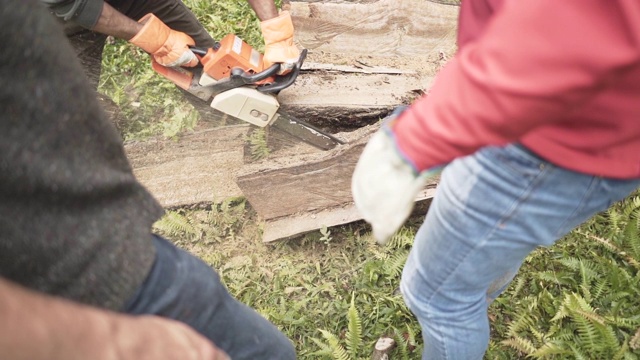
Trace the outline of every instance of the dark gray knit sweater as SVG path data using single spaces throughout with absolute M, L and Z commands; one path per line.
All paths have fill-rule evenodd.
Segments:
M 60 27 L 42 4 L 35 0 L 0 1 L 0 38 L 4 42 L 0 54 L 0 276 L 35 290 L 110 309 L 119 309 L 146 277 L 155 257 L 150 231 L 151 224 L 162 214 L 162 208 L 135 179 L 125 155 L 121 140 L 115 129 L 102 112 L 77 60 Z

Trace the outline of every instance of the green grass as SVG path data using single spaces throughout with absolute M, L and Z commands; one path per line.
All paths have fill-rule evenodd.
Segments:
M 419 359 L 421 346 L 419 326 L 404 304 L 398 292 L 400 273 L 421 218 L 412 218 L 385 248 L 376 245 L 367 226 L 362 223 L 322 230 L 299 238 L 268 245 L 260 241 L 260 224 L 243 199 L 235 199 L 206 210 L 182 210 L 171 212 L 156 224 L 156 229 L 217 269 L 231 293 L 239 299 L 255 308 L 294 341 L 300 359 L 340 359 L 345 353 L 348 359 L 368 358 L 375 342 L 382 335 L 393 336 L 399 344 L 393 359 Z M 520 273 L 510 287 L 490 308 L 493 336 L 485 359 L 617 359 L 635 359 L 639 358 L 640 295 L 640 195 L 635 195 L 592 219 L 551 248 L 541 248 L 528 257 Z
M 201 258 L 217 270 L 231 293 L 275 323 L 295 344 L 300 359 L 369 359 L 376 339 L 383 335 L 393 336 L 399 344 L 392 359 L 419 359 L 421 347 L 420 328 L 398 294 L 400 273 L 421 218 L 412 218 L 387 247 L 378 247 L 372 239 L 368 227 L 363 223 L 322 230 L 299 238 L 267 245 L 260 241 L 261 228 L 255 214 L 243 199 L 233 199 L 206 210 L 174 210 L 156 223 L 155 229 Z M 492 339 L 485 359 L 638 359 L 640 355 L 640 271 L 640 196 L 636 194 L 586 223 L 552 248 L 540 249 L 529 256 L 512 285 L 490 308 Z M 194 127 L 199 117 L 171 83 L 158 76 L 150 69 L 148 56 L 125 42 L 117 41 L 106 46 L 100 89 L 120 105 L 129 120 L 123 131 L 124 138 L 131 139 L 160 135 L 171 137 Z M 215 39 L 234 32 L 259 50 L 263 48 L 258 23 L 246 2 L 229 0 L 185 0 Z M 257 133 L 251 142 L 260 150 L 260 137 Z

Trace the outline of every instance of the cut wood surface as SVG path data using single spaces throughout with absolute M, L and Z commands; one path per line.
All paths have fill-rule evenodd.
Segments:
M 352 1 L 336 0 L 312 1 L 298 0 L 296 1 L 285 1 L 285 5 L 291 12 L 294 25 L 296 42 L 303 48 L 332 53 L 355 54 L 394 57 L 419 57 L 440 52 L 450 53 L 455 46 L 458 6 L 451 5 L 424 0 L 370 0 Z
M 380 337 L 377 341 L 374 347 L 374 351 L 372 354 L 371 360 L 390 360 L 389 355 L 391 351 L 395 348 L 396 344 L 394 339 L 389 337 Z

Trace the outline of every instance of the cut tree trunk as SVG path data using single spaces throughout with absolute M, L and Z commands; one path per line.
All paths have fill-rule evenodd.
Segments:
M 374 350 L 372 354 L 371 360 L 389 360 L 389 355 L 391 351 L 392 351 L 396 344 L 394 339 L 389 337 L 380 337 L 377 341 L 374 347 Z
M 362 219 L 354 204 L 351 193 L 351 176 L 360 155 L 370 136 L 378 129 L 380 125 L 372 125 L 350 133 L 339 133 L 347 143 L 327 152 L 318 151 L 284 157 L 268 158 L 258 163 L 244 166 L 239 173 L 236 181 L 242 192 L 252 206 L 264 221 L 263 241 L 268 242 L 298 235 L 321 228 L 344 224 Z M 438 179 L 433 179 L 417 197 L 416 201 L 429 199 L 433 196 Z
M 296 31 L 294 37 L 299 45 L 310 51 L 302 71 L 294 85 L 282 91 L 278 96 L 283 111 L 332 133 L 346 143 L 325 152 L 285 137 L 273 128 L 267 131 L 270 155 L 263 160 L 253 161 L 247 153 L 246 137 L 249 126 L 204 127 L 175 141 L 158 139 L 140 143 L 127 143 L 125 147 L 138 178 L 167 208 L 222 201 L 227 197 L 244 196 L 265 223 L 263 241 L 271 241 L 291 237 L 328 226 L 343 224 L 362 219 L 353 203 L 350 186 L 352 172 L 366 142 L 379 125 L 378 121 L 398 105 L 407 104 L 428 91 L 434 75 L 455 49 L 455 32 L 458 7 L 424 0 L 370 0 L 352 1 L 329 0 L 325 1 L 285 1 L 284 6 L 291 11 Z M 417 200 L 432 198 L 437 184 L 436 179 L 426 187 Z

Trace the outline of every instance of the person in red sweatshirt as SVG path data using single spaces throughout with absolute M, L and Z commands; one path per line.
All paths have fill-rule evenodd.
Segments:
M 372 224 L 375 239 L 383 243 L 403 224 L 412 209 L 414 197 L 427 179 L 443 169 L 437 193 L 416 239 L 402 276 L 401 287 L 404 299 L 421 324 L 424 341 L 423 359 L 482 359 L 489 340 L 488 306 L 513 278 L 526 256 L 538 246 L 549 246 L 584 221 L 632 193 L 640 184 L 640 2 L 633 0 L 601 1 L 592 0 L 536 1 L 468 0 L 461 2 L 457 54 L 438 75 L 430 93 L 399 114 L 390 117 L 366 145 L 351 180 L 354 199 L 364 218 Z

